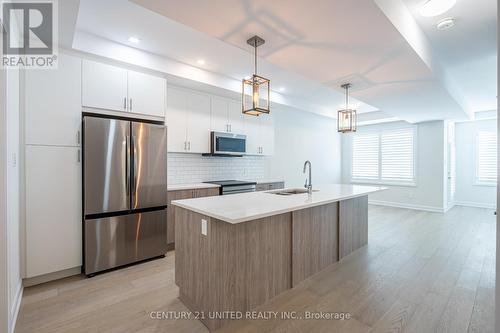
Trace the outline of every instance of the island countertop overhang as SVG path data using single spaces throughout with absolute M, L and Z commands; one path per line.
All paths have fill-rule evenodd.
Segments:
M 343 184 L 327 184 L 314 187 L 315 192 L 311 194 L 305 193 L 286 196 L 272 194 L 276 191 L 269 191 L 245 193 L 222 196 L 208 197 L 171 201 L 173 205 L 186 209 L 232 224 L 236 224 L 275 215 L 294 211 L 363 196 L 387 189 L 380 186 L 349 185 Z

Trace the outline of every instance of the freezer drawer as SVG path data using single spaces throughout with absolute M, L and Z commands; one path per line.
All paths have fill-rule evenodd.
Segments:
M 155 211 L 111 217 L 85 220 L 84 228 L 85 236 L 84 241 L 85 261 L 84 266 L 86 275 L 91 274 L 104 270 L 124 265 L 138 261 L 162 255 L 167 252 L 166 228 L 167 216 L 166 210 Z

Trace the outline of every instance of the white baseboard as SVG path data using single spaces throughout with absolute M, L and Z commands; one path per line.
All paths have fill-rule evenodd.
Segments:
M 9 326 L 10 333 L 14 333 L 15 327 L 19 313 L 20 308 L 22 299 L 23 291 L 24 289 L 22 284 L 20 280 L 18 289 L 10 312 L 10 316 L 9 321 L 10 321 Z
M 375 205 L 386 206 L 392 207 L 409 209 L 426 211 L 433 212 L 437 212 L 442 213 L 446 210 L 442 207 L 419 205 L 404 203 L 390 202 L 386 201 L 374 200 L 369 200 L 369 204 Z
M 77 267 L 55 272 L 42 275 L 29 278 L 24 278 L 23 283 L 24 287 L 28 287 L 48 282 L 64 278 L 75 275 L 81 274 L 81 266 L 77 266 Z
M 496 205 L 494 204 L 490 204 L 477 202 L 459 201 L 455 201 L 454 205 L 473 207 L 480 208 L 495 209 L 496 207 Z

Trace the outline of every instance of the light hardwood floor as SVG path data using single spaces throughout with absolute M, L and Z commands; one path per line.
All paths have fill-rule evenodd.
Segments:
M 221 332 L 376 332 L 493 332 L 494 318 L 495 270 L 495 218 L 492 210 L 461 207 L 456 207 L 444 214 L 375 206 L 369 206 L 369 244 L 301 283 L 296 287 L 278 296 L 256 310 L 270 311 L 327 312 L 347 312 L 353 315 L 351 320 L 241 320 L 222 327 Z M 25 289 L 16 329 L 17 333 L 30 332 L 208 332 L 198 320 L 155 320 L 150 318 L 150 311 L 188 311 L 178 299 L 178 289 L 174 283 L 174 255 L 171 251 L 165 259 L 157 260 L 115 271 L 89 279 L 73 277 Z

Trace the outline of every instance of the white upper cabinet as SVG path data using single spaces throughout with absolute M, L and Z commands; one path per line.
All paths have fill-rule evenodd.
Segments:
M 26 144 L 42 145 L 80 146 L 81 138 L 80 132 L 81 122 L 81 59 L 60 53 L 58 68 L 53 70 L 31 70 L 25 71 L 25 132 Z
M 229 132 L 228 111 L 228 102 L 226 99 L 216 96 L 212 96 L 211 101 L 211 130 L 219 132 Z
M 273 114 L 264 114 L 257 117 L 255 116 L 247 116 L 245 120 L 245 133 L 247 136 L 247 154 L 252 155 L 274 155 L 274 129 Z
M 28 278 L 54 272 L 81 266 L 82 262 L 82 212 L 80 147 L 38 146 L 26 145 L 26 274 Z
M 207 153 L 210 151 L 209 147 L 210 121 L 211 123 L 210 110 L 210 96 L 206 94 L 195 92 L 180 88 L 169 87 L 168 91 L 166 121 L 168 137 L 168 152 L 175 152 Z
M 162 78 L 133 71 L 128 71 L 128 91 L 129 101 L 128 105 L 129 111 L 136 113 L 162 117 L 165 117 L 165 106 L 166 80 Z
M 210 153 L 210 142 L 209 138 L 210 132 L 210 96 L 202 93 L 190 93 L 188 95 L 187 107 L 188 111 L 187 144 L 188 151 L 194 153 Z
M 230 132 L 237 134 L 245 133 L 244 132 L 244 126 L 245 116 L 242 112 L 242 109 L 241 102 L 232 100 L 230 100 L 228 104 L 228 120 L 230 128 Z
M 260 120 L 260 136 L 259 134 L 261 145 L 260 143 L 261 149 L 261 155 L 274 155 L 274 118 L 272 113 L 266 115 L 266 114 L 259 116 Z
M 245 129 L 244 133 L 246 134 L 246 150 L 247 154 L 252 155 L 260 155 L 260 142 L 261 144 L 260 135 L 260 117 L 253 116 L 247 115 L 245 121 Z
M 185 152 L 187 149 L 187 95 L 187 91 L 170 87 L 169 86 L 167 93 L 167 111 L 166 115 L 167 135 L 167 147 L 169 152 Z
M 83 60 L 82 73 L 82 106 L 119 111 L 128 111 L 127 90 L 127 70 L 118 67 L 87 60 Z
M 241 104 L 236 101 L 216 96 L 211 96 L 211 129 L 214 131 L 235 133 L 236 134 L 240 134 L 244 132 L 244 116 L 241 111 Z
M 166 80 L 163 78 L 133 71 L 128 71 L 118 67 L 87 60 L 83 60 L 82 73 L 82 106 L 117 111 L 129 112 L 146 115 L 160 117 L 165 117 Z

